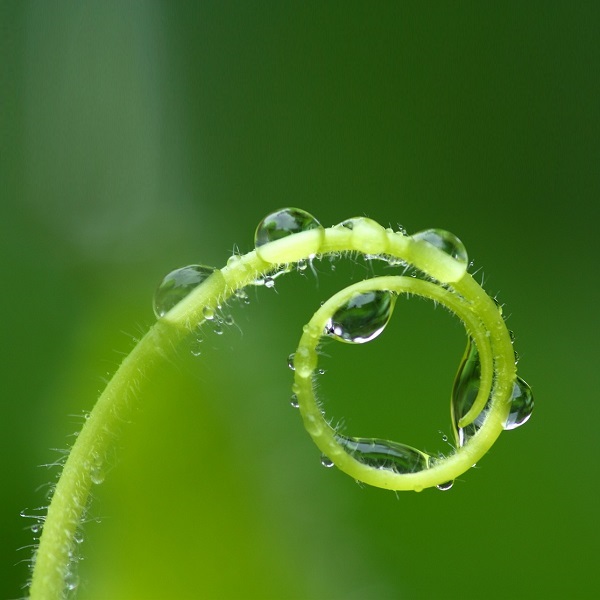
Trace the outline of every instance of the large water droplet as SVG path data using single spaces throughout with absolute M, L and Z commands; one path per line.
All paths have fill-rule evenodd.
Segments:
M 258 255 L 267 262 L 291 262 L 304 257 L 279 253 L 275 254 L 261 250 L 262 246 L 297 233 L 318 229 L 323 233 L 323 227 L 315 217 L 303 210 L 295 208 L 284 208 L 268 215 L 259 223 L 255 233 L 255 245 Z M 321 243 L 322 236 L 318 236 L 314 250 L 316 254 Z
M 450 232 L 440 229 L 429 229 L 417 233 L 412 236 L 413 240 L 419 242 L 426 243 L 439 249 L 453 259 L 449 264 L 427 264 L 426 267 L 427 272 L 440 281 L 457 281 L 463 276 L 467 269 L 469 262 L 468 255 L 465 246 L 457 236 Z
M 338 224 L 335 228 L 344 228 L 352 231 L 352 240 L 354 244 L 367 254 L 378 255 L 385 252 L 388 247 L 388 239 L 386 230 L 380 224 L 373 220 L 365 217 L 354 217 L 346 220 Z
M 421 240 L 425 241 L 446 253 L 459 262 L 464 263 L 465 269 L 468 265 L 468 255 L 465 246 L 455 234 L 441 229 L 429 229 L 417 233 L 412 236 L 414 240 Z
M 504 427 L 505 431 L 517 428 L 527 422 L 531 415 L 534 407 L 533 395 L 530 386 L 521 378 L 517 376 L 513 389 L 510 412 Z
M 328 321 L 325 328 L 326 333 L 341 341 L 352 343 L 365 343 L 377 337 L 385 328 L 392 314 L 396 298 L 395 294 L 386 290 L 375 290 L 370 292 L 358 293 L 350 299 L 347 303 L 340 307 Z
M 153 307 L 156 317 L 159 318 L 163 316 L 213 273 L 217 269 L 203 265 L 190 265 L 175 270 L 166 275 L 156 290 L 153 301 Z
M 486 415 L 486 407 L 473 422 L 463 428 L 458 426 L 459 421 L 466 415 L 474 403 L 479 391 L 481 375 L 481 367 L 478 350 L 473 340 L 469 338 L 464 356 L 457 373 L 453 386 L 451 408 L 452 420 L 456 438 L 456 442 L 459 447 L 463 446 L 477 431 L 482 425 Z
M 380 469 L 388 469 L 401 474 L 412 473 L 427 469 L 429 464 L 429 455 L 407 445 L 381 439 L 361 438 L 353 438 L 337 435 L 336 439 L 352 457 L 364 464 Z

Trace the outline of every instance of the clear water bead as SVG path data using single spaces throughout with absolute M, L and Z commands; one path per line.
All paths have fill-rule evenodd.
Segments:
M 522 425 L 527 422 L 531 415 L 534 407 L 533 395 L 530 386 L 521 378 L 517 376 L 513 389 L 510 412 L 504 427 L 505 430 L 512 430 Z
M 325 455 L 323 453 L 321 456 L 321 465 L 327 468 L 330 468 L 334 466 L 334 462 Z
M 459 262 L 464 264 L 466 270 L 469 263 L 468 255 L 465 246 L 458 237 L 454 234 L 445 230 L 439 229 L 429 229 L 416 233 L 411 237 L 415 240 L 421 240 L 425 241 L 446 253 Z
M 291 235 L 312 230 L 319 229 L 323 232 L 323 227 L 316 218 L 304 210 L 296 208 L 284 208 L 266 216 L 259 224 L 255 233 L 255 246 L 257 250 L 257 254 L 264 260 L 268 262 L 293 262 L 303 256 L 284 256 L 280 253 L 276 254 L 279 258 L 263 251 L 262 252 L 261 247 L 269 243 L 282 239 Z M 317 246 L 314 248 L 315 254 L 321 242 L 321 237 L 317 240 Z
M 445 491 L 449 490 L 453 487 L 454 483 L 454 480 L 450 480 L 450 481 L 445 482 L 436 486 L 438 490 Z
M 336 439 L 345 449 L 348 454 L 363 464 L 380 469 L 387 469 L 402 474 L 413 473 L 427 469 L 429 465 L 429 455 L 409 446 L 391 441 L 373 438 L 355 438 L 337 435 Z
M 469 262 L 468 255 L 465 246 L 455 234 L 441 229 L 429 229 L 417 233 L 412 236 L 412 239 L 417 242 L 426 243 L 440 250 L 454 260 L 446 264 L 434 264 L 438 262 L 428 264 L 426 271 L 438 280 L 445 282 L 457 281 L 466 273 Z
M 385 290 L 375 290 L 370 292 L 356 293 L 347 303 L 340 307 L 328 321 L 325 328 L 325 333 L 341 341 L 349 343 L 365 343 L 375 338 L 384 330 L 392 315 L 396 297 L 392 292 Z
M 156 317 L 159 318 L 163 316 L 182 300 L 193 290 L 215 272 L 215 268 L 203 265 L 190 265 L 172 271 L 163 278 L 154 295 L 153 302 L 153 309 Z

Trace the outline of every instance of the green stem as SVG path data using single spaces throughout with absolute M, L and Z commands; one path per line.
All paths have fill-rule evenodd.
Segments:
M 304 231 L 269 243 L 243 256 L 232 257 L 224 268 L 216 272 L 195 289 L 154 325 L 122 363 L 98 400 L 75 442 L 65 464 L 49 507 L 36 556 L 30 591 L 32 600 L 57 600 L 64 596 L 72 566 L 71 555 L 76 531 L 84 517 L 95 475 L 100 470 L 122 422 L 126 421 L 136 397 L 140 381 L 162 362 L 176 360 L 177 348 L 191 337 L 204 320 L 204 308 L 210 307 L 216 310 L 236 291 L 298 260 L 309 260 L 317 254 L 352 252 L 387 255 L 413 265 L 444 285 L 403 277 L 386 277 L 364 281 L 343 290 L 322 306 L 305 329 L 319 334 L 303 333 L 297 353 L 296 382 L 301 412 L 308 430 L 318 447 L 329 456 L 339 468 L 358 479 L 377 486 L 398 490 L 411 489 L 418 490 L 453 479 L 469 468 L 488 450 L 500 433 L 508 412 L 511 390 L 515 380 L 514 357 L 507 330 L 493 302 L 468 274 L 461 270 L 454 259 L 436 248 L 383 228 L 372 220 L 357 220 L 353 229 L 342 227 Z M 426 470 L 402 474 L 389 470 L 370 467 L 352 458 L 339 443 L 314 399 L 312 374 L 317 364 L 317 348 L 324 324 L 342 302 L 358 291 L 380 289 L 420 294 L 442 303 L 462 319 L 480 354 L 482 371 L 480 391 L 471 411 L 462 419 L 461 426 L 466 425 L 478 415 L 492 392 L 491 406 L 483 425 L 464 447 Z

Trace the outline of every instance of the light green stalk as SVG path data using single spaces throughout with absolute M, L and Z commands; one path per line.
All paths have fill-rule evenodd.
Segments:
M 31 600 L 58 600 L 64 596 L 72 566 L 71 553 L 74 546 L 74 536 L 85 514 L 91 488 L 123 421 L 127 420 L 140 381 L 162 362 L 176 360 L 177 348 L 193 336 L 203 321 L 205 307 L 216 309 L 236 291 L 263 277 L 300 260 L 309 260 L 317 254 L 348 252 L 385 255 L 413 265 L 434 279 L 436 283 L 403 277 L 384 277 L 363 281 L 342 291 L 323 305 L 305 328 L 296 355 L 295 385 L 305 425 L 317 445 L 339 468 L 358 480 L 392 490 L 419 490 L 452 480 L 476 463 L 490 447 L 501 432 L 508 413 L 511 394 L 515 378 L 514 356 L 508 332 L 495 304 L 472 278 L 449 256 L 433 246 L 385 229 L 373 221 L 360 219 L 352 230 L 342 227 L 304 231 L 267 244 L 243 256 L 232 257 L 226 266 L 209 277 L 155 324 L 125 359 L 99 398 L 75 442 L 67 459 L 50 504 L 36 555 L 30 591 Z M 443 304 L 462 319 L 479 352 L 481 361 L 481 389 L 473 406 L 459 425 L 465 426 L 478 416 L 491 394 L 491 405 L 484 423 L 474 436 L 453 455 L 436 461 L 431 468 L 413 473 L 400 473 L 363 464 L 348 454 L 336 439 L 335 432 L 327 423 L 314 397 L 312 375 L 317 364 L 317 347 L 326 322 L 343 302 L 357 292 L 376 289 L 423 295 Z

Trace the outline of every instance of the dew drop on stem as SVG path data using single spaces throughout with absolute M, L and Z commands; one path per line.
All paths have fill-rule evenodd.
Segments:
M 163 278 L 154 295 L 153 302 L 153 309 L 156 317 L 159 318 L 163 316 L 168 312 L 211 275 L 217 270 L 215 268 L 203 265 L 190 265 L 172 271 Z

